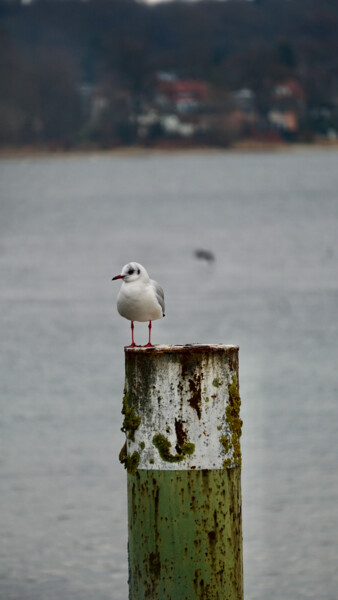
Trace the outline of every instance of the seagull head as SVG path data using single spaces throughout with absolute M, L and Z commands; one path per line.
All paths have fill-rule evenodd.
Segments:
M 127 264 L 122 268 L 121 274 L 115 276 L 112 280 L 122 279 L 125 283 L 129 283 L 137 280 L 138 279 L 142 279 L 145 281 L 149 280 L 148 274 L 145 268 L 140 264 L 135 262 L 131 262 Z

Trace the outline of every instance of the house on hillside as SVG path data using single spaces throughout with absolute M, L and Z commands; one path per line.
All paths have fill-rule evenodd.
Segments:
M 295 80 L 286 80 L 275 85 L 271 91 L 270 102 L 270 109 L 267 116 L 268 121 L 271 127 L 282 135 L 286 139 L 290 141 L 295 140 L 299 132 L 299 125 L 301 117 L 305 114 L 306 106 L 306 95 L 300 83 Z
M 208 84 L 201 80 L 191 79 L 180 79 L 173 75 L 165 74 L 159 74 L 155 86 L 156 91 L 155 96 L 155 103 L 166 112 L 171 112 L 186 113 L 197 112 L 205 107 L 211 101 L 211 95 Z
M 255 94 L 252 89 L 246 88 L 242 88 L 232 92 L 232 98 L 237 109 L 239 109 L 245 113 L 249 114 L 250 113 L 252 114 L 256 112 L 256 108 L 255 104 L 256 102 L 256 98 Z

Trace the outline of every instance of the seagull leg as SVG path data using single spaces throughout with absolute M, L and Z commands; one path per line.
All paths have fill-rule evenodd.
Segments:
M 127 346 L 128 348 L 139 347 L 135 344 L 134 339 L 134 323 L 135 322 L 131 321 L 131 327 L 132 341 L 131 345 Z
M 148 330 L 149 328 L 149 339 L 148 343 L 143 347 L 153 347 L 153 344 L 151 342 L 151 327 L 152 329 L 151 321 L 149 321 Z

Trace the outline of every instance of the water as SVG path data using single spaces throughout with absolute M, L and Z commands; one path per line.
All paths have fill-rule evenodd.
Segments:
M 314 151 L 305 153 L 153 155 L 114 157 L 110 155 L 1 161 L 0 281 L 1 360 L 1 564 L 0 597 L 6 600 L 127 600 L 126 479 L 117 457 L 123 442 L 120 413 L 123 384 L 123 345 L 129 342 L 129 324 L 118 316 L 114 306 L 119 284 L 110 280 L 129 259 L 142 262 L 166 291 L 166 318 L 153 324 L 154 343 L 222 342 L 240 344 L 240 379 L 243 402 L 243 504 L 245 600 L 338 600 L 337 364 L 338 292 L 337 272 L 338 190 L 337 152 Z M 192 252 L 200 247 L 214 251 L 217 260 L 210 266 L 197 261 Z M 147 325 L 136 324 L 136 342 L 147 342 Z

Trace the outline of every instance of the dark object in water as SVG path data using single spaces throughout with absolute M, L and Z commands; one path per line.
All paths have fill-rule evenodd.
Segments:
M 215 257 L 213 253 L 211 251 L 203 249 L 198 249 L 194 251 L 194 254 L 196 258 L 202 260 L 206 260 L 207 262 L 211 262 L 215 261 Z

